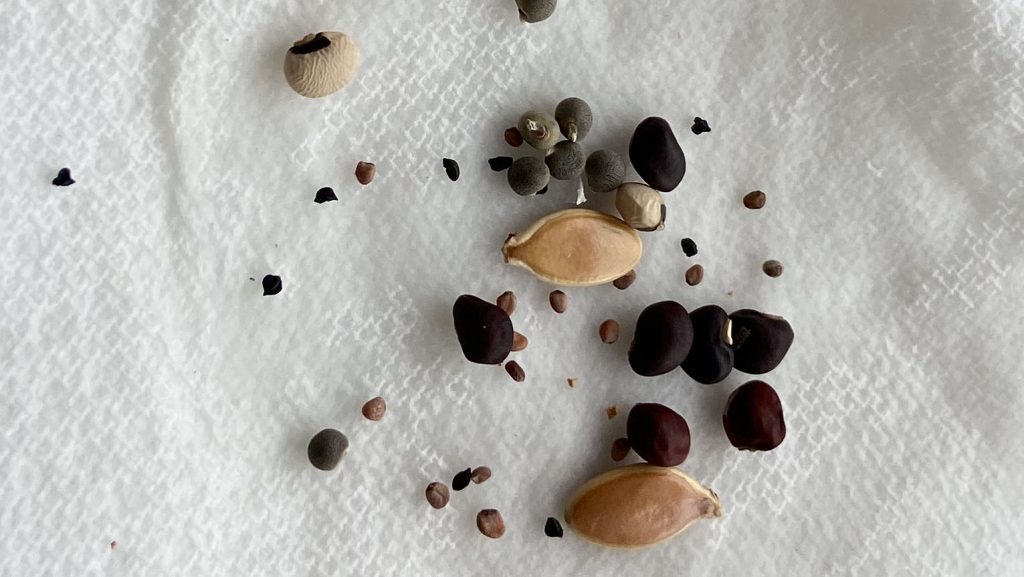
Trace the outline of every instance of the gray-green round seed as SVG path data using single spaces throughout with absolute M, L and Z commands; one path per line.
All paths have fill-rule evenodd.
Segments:
M 518 128 L 525 142 L 538 150 L 546 151 L 553 147 L 559 140 L 559 129 L 555 118 L 546 112 L 531 110 L 522 116 L 518 124 Z
M 582 148 L 577 142 L 563 141 L 555 145 L 551 151 L 546 157 L 545 161 L 552 177 L 558 180 L 570 180 L 579 177 L 583 170 L 585 161 L 585 154 Z
M 538 193 L 547 186 L 550 180 L 550 171 L 543 160 L 533 157 L 524 157 L 515 161 L 507 172 L 507 180 L 512 190 L 521 196 L 530 196 Z
M 311 440 L 307 448 L 307 456 L 313 466 L 321 470 L 330 471 L 337 467 L 349 446 L 348 438 L 339 431 L 332 429 L 325 429 L 316 434 Z
M 590 155 L 586 161 L 585 168 L 588 184 L 591 190 L 602 193 L 614 191 L 622 184 L 626 174 L 626 165 L 621 156 L 611 150 L 598 150 Z
M 556 8 L 557 0 L 516 0 L 520 15 L 520 19 L 524 22 L 529 23 L 536 23 L 545 20 L 551 16 Z
M 592 128 L 593 116 L 591 108 L 583 99 L 571 97 L 560 102 L 557 106 L 555 112 L 555 117 L 562 134 L 572 142 L 578 142 L 584 139 Z

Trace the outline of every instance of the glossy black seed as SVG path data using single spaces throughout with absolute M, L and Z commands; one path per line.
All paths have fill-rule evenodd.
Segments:
M 453 182 L 458 180 L 460 176 L 460 168 L 458 164 L 455 160 L 448 158 L 444 158 L 442 163 L 448 177 Z
M 697 135 L 708 132 L 711 132 L 711 129 L 706 120 L 699 117 L 695 117 L 694 122 L 691 128 L 692 132 Z
M 331 45 L 331 41 L 321 33 L 317 33 L 310 41 L 292 46 L 289 50 L 292 54 L 300 55 L 309 54 L 326 48 Z
M 511 351 L 514 334 L 512 323 L 506 312 L 497 306 L 472 295 L 462 295 L 456 301 L 453 307 L 454 324 L 459 342 L 464 354 L 468 360 L 475 363 L 496 365 L 504 361 Z
M 320 470 L 329 471 L 337 467 L 348 448 L 349 444 L 347 437 L 339 431 L 332 429 L 324 429 L 315 435 L 311 440 L 307 448 L 307 456 L 312 465 Z
M 562 538 L 564 534 L 563 528 L 558 520 L 553 517 L 548 517 L 546 521 L 544 532 L 547 537 L 554 538 Z
M 696 243 L 690 238 L 684 238 L 681 242 L 681 246 L 684 253 L 688 257 L 692 257 L 698 254 L 698 249 Z
M 638 317 L 633 340 L 628 355 L 631 368 L 639 375 L 651 377 L 668 373 L 680 365 L 685 359 L 691 347 L 693 336 L 692 324 L 685 307 L 673 301 L 664 301 L 648 306 Z
M 62 187 L 70 186 L 76 182 L 71 177 L 70 168 L 61 168 L 58 173 L 57 177 L 52 180 L 52 185 Z
M 318 204 L 333 201 L 337 201 L 338 199 L 333 189 L 329 187 L 323 187 L 317 191 L 314 202 Z
M 732 313 L 729 317 L 732 322 L 732 332 L 734 355 L 734 368 L 749 374 L 764 374 L 776 368 L 786 355 L 794 340 L 794 333 L 792 327 L 785 319 L 750 309 L 744 309 Z
M 694 338 L 690 351 L 682 365 L 684 372 L 696 381 L 703 384 L 714 384 L 722 381 L 730 374 L 734 363 L 734 352 L 725 339 L 725 325 L 730 320 L 725 310 L 715 305 L 708 305 L 690 312 L 690 317 L 693 327 Z
M 661 117 L 650 117 L 641 122 L 634 132 L 629 147 L 630 160 L 637 173 L 654 189 L 665 192 L 675 189 L 684 177 L 686 168 L 685 156 L 668 122 Z
M 627 438 L 632 449 L 638 455 L 652 465 L 666 467 L 673 467 L 682 464 L 687 457 L 690 449 L 690 431 L 684 418 L 669 407 L 655 403 L 644 403 L 633 406 L 627 419 Z
M 279 294 L 283 290 L 283 285 L 281 277 L 274 275 L 267 275 L 262 279 L 263 293 L 264 296 L 271 296 Z
M 514 159 L 508 156 L 499 156 L 488 160 L 489 165 L 491 170 L 497 172 L 505 171 L 512 166 Z
M 469 486 L 472 478 L 472 468 L 468 468 L 459 472 L 453 477 L 452 484 L 452 489 L 455 491 L 460 491 Z
M 723 416 L 723 422 L 726 433 L 732 445 L 742 450 L 761 451 L 769 451 L 779 446 L 785 438 L 786 430 L 781 402 L 774 389 L 762 381 L 752 381 L 743 385 L 733 392 L 729 398 Z

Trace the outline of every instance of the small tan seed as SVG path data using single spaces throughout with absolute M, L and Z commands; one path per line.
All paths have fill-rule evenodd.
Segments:
M 505 534 L 505 524 L 500 512 L 494 509 L 486 509 L 479 512 L 476 519 L 477 529 L 484 535 L 492 539 L 499 539 Z
M 432 482 L 427 487 L 425 493 L 428 503 L 435 509 L 442 509 L 448 504 L 450 497 L 449 489 L 444 483 L 438 482 Z
M 562 290 L 555 290 L 550 293 L 549 298 L 549 302 L 551 307 L 556 313 L 561 314 L 565 312 L 567 308 L 568 300 L 567 296 Z
M 618 438 L 613 442 L 610 453 L 612 461 L 619 462 L 625 459 L 628 455 L 631 449 L 631 448 L 628 438 Z
M 766 203 L 766 195 L 764 192 L 757 190 L 758 191 L 753 191 L 744 196 L 743 201 L 744 206 L 749 209 L 755 210 L 763 208 Z
M 505 370 L 515 382 L 525 382 L 526 376 L 524 369 L 515 361 L 510 361 L 505 364 Z
M 373 421 L 379 421 L 383 418 L 386 411 L 386 403 L 384 399 L 378 396 L 366 402 L 362 408 L 362 415 L 367 419 Z
M 635 271 L 630 271 L 630 272 L 614 281 L 613 284 L 617 289 L 621 290 L 625 290 L 629 288 L 636 280 L 637 276 Z
M 702 266 L 698 264 L 699 265 L 694 265 L 687 270 L 685 274 L 685 281 L 690 286 L 696 286 L 702 282 L 704 275 L 704 270 Z
M 606 413 L 609 420 L 613 419 L 617 416 L 618 412 L 617 406 L 611 405 L 606 408 Z
M 620 328 L 619 323 L 613 319 L 607 319 L 599 326 L 599 335 L 603 343 L 608 344 L 613 344 L 618 340 Z
M 511 351 L 518 352 L 524 350 L 528 347 L 528 341 L 527 337 L 517 332 L 513 332 L 513 341 Z
M 355 76 L 359 66 L 360 55 L 358 47 L 351 37 L 339 32 L 322 32 L 315 34 L 310 34 L 298 41 L 289 50 L 284 61 L 284 73 L 289 86 L 301 95 L 310 98 L 320 98 L 338 91 L 350 82 Z
M 375 164 L 363 161 L 360 161 L 357 165 L 355 173 L 357 180 L 363 185 L 369 185 L 375 178 L 376 172 L 376 168 Z
M 577 384 L 578 380 L 577 378 L 567 378 L 567 383 L 570 388 L 575 388 L 576 384 Z
M 504 291 L 496 300 L 496 305 L 503 310 L 504 310 L 507 315 L 511 317 L 515 311 L 517 306 L 517 299 L 515 295 L 512 291 Z
M 784 270 L 784 267 L 782 263 L 776 260 L 769 260 L 764 262 L 762 268 L 763 272 L 769 277 L 776 278 L 782 275 Z
M 491 477 L 492 473 L 490 468 L 485 466 L 481 466 L 474 469 L 471 474 L 471 481 L 475 484 L 480 484 L 486 481 Z

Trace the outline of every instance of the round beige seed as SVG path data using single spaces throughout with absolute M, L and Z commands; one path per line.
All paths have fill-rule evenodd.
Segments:
M 477 529 L 484 535 L 492 539 L 499 539 L 505 534 L 505 524 L 500 512 L 495 509 L 486 509 L 479 512 L 476 519 Z
M 620 329 L 619 323 L 613 319 L 607 319 L 600 324 L 599 331 L 599 336 L 603 343 L 608 344 L 612 344 L 618 341 Z
M 480 484 L 486 481 L 491 477 L 492 473 L 490 468 L 485 466 L 481 466 L 474 469 L 471 473 L 471 481 L 475 484 Z
M 310 98 L 320 98 L 338 91 L 353 79 L 359 66 L 359 49 L 353 40 L 342 32 L 321 32 L 316 34 L 309 34 L 294 44 L 287 53 L 284 65 L 284 73 L 287 81 L 291 88 L 301 95 Z
M 438 482 L 432 482 L 427 487 L 425 493 L 428 503 L 435 509 L 442 509 L 448 504 L 450 497 L 449 489 L 444 483 Z

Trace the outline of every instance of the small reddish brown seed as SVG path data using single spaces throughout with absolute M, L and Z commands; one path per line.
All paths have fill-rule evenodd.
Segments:
M 618 438 L 613 442 L 610 453 L 613 461 L 619 462 L 625 459 L 628 455 L 631 449 L 631 448 L 628 438 Z
M 480 484 L 486 481 L 491 477 L 492 473 L 490 468 L 485 466 L 481 466 L 474 469 L 471 474 L 471 481 L 475 484 Z
M 502 537 L 505 532 L 505 524 L 499 511 L 492 509 L 486 509 L 479 512 L 476 519 L 477 529 L 484 535 L 492 539 L 497 539 Z
M 743 203 L 746 208 L 755 210 L 763 208 L 766 203 L 766 195 L 764 192 L 757 190 L 758 191 L 753 191 L 744 196 Z
M 386 403 L 384 399 L 378 396 L 366 402 L 362 408 L 362 415 L 367 419 L 373 421 L 379 421 L 383 418 L 386 411 Z
M 512 291 L 507 291 L 498 296 L 496 301 L 496 305 L 503 310 L 508 316 L 512 316 L 512 315 L 516 309 L 517 303 L 517 299 L 515 295 Z
M 567 378 L 567 383 L 570 388 L 575 388 L 576 385 L 578 381 L 578 379 L 574 378 Z
M 372 163 L 360 161 L 357 165 L 355 173 L 357 180 L 363 185 L 368 185 L 374 180 L 376 173 L 376 166 Z
M 620 290 L 625 290 L 629 288 L 635 281 L 637 277 L 635 271 L 631 271 L 613 282 L 613 285 Z
M 609 420 L 613 419 L 617 416 L 618 412 L 617 406 L 611 405 L 606 408 L 606 413 Z
M 517 127 L 511 127 L 505 130 L 504 136 L 506 143 L 513 147 L 520 147 L 523 143 L 523 137 L 521 133 Z
M 432 482 L 427 487 L 425 493 L 428 503 L 435 509 L 442 509 L 448 504 L 450 497 L 449 489 L 444 483 L 438 482 Z
M 603 343 L 608 344 L 612 344 L 618 341 L 620 329 L 619 323 L 613 319 L 607 319 L 599 326 L 599 336 Z
M 565 312 L 567 308 L 568 300 L 567 296 L 562 290 L 555 290 L 550 293 L 549 298 L 549 302 L 551 307 L 556 313 L 561 314 Z
M 782 263 L 776 260 L 768 260 L 763 263 L 762 268 L 763 272 L 768 276 L 774 278 L 780 277 L 783 273 L 784 267 Z
M 513 342 L 511 350 L 514 352 L 518 352 L 526 349 L 529 343 L 527 337 L 517 332 L 514 332 L 513 337 Z
M 696 286 L 702 282 L 704 275 L 704 270 L 702 266 L 698 264 L 699 265 L 694 265 L 687 270 L 685 274 L 685 282 L 690 286 Z
M 519 382 L 525 381 L 526 377 L 524 369 L 515 361 L 510 361 L 505 364 L 505 370 L 514 381 Z

